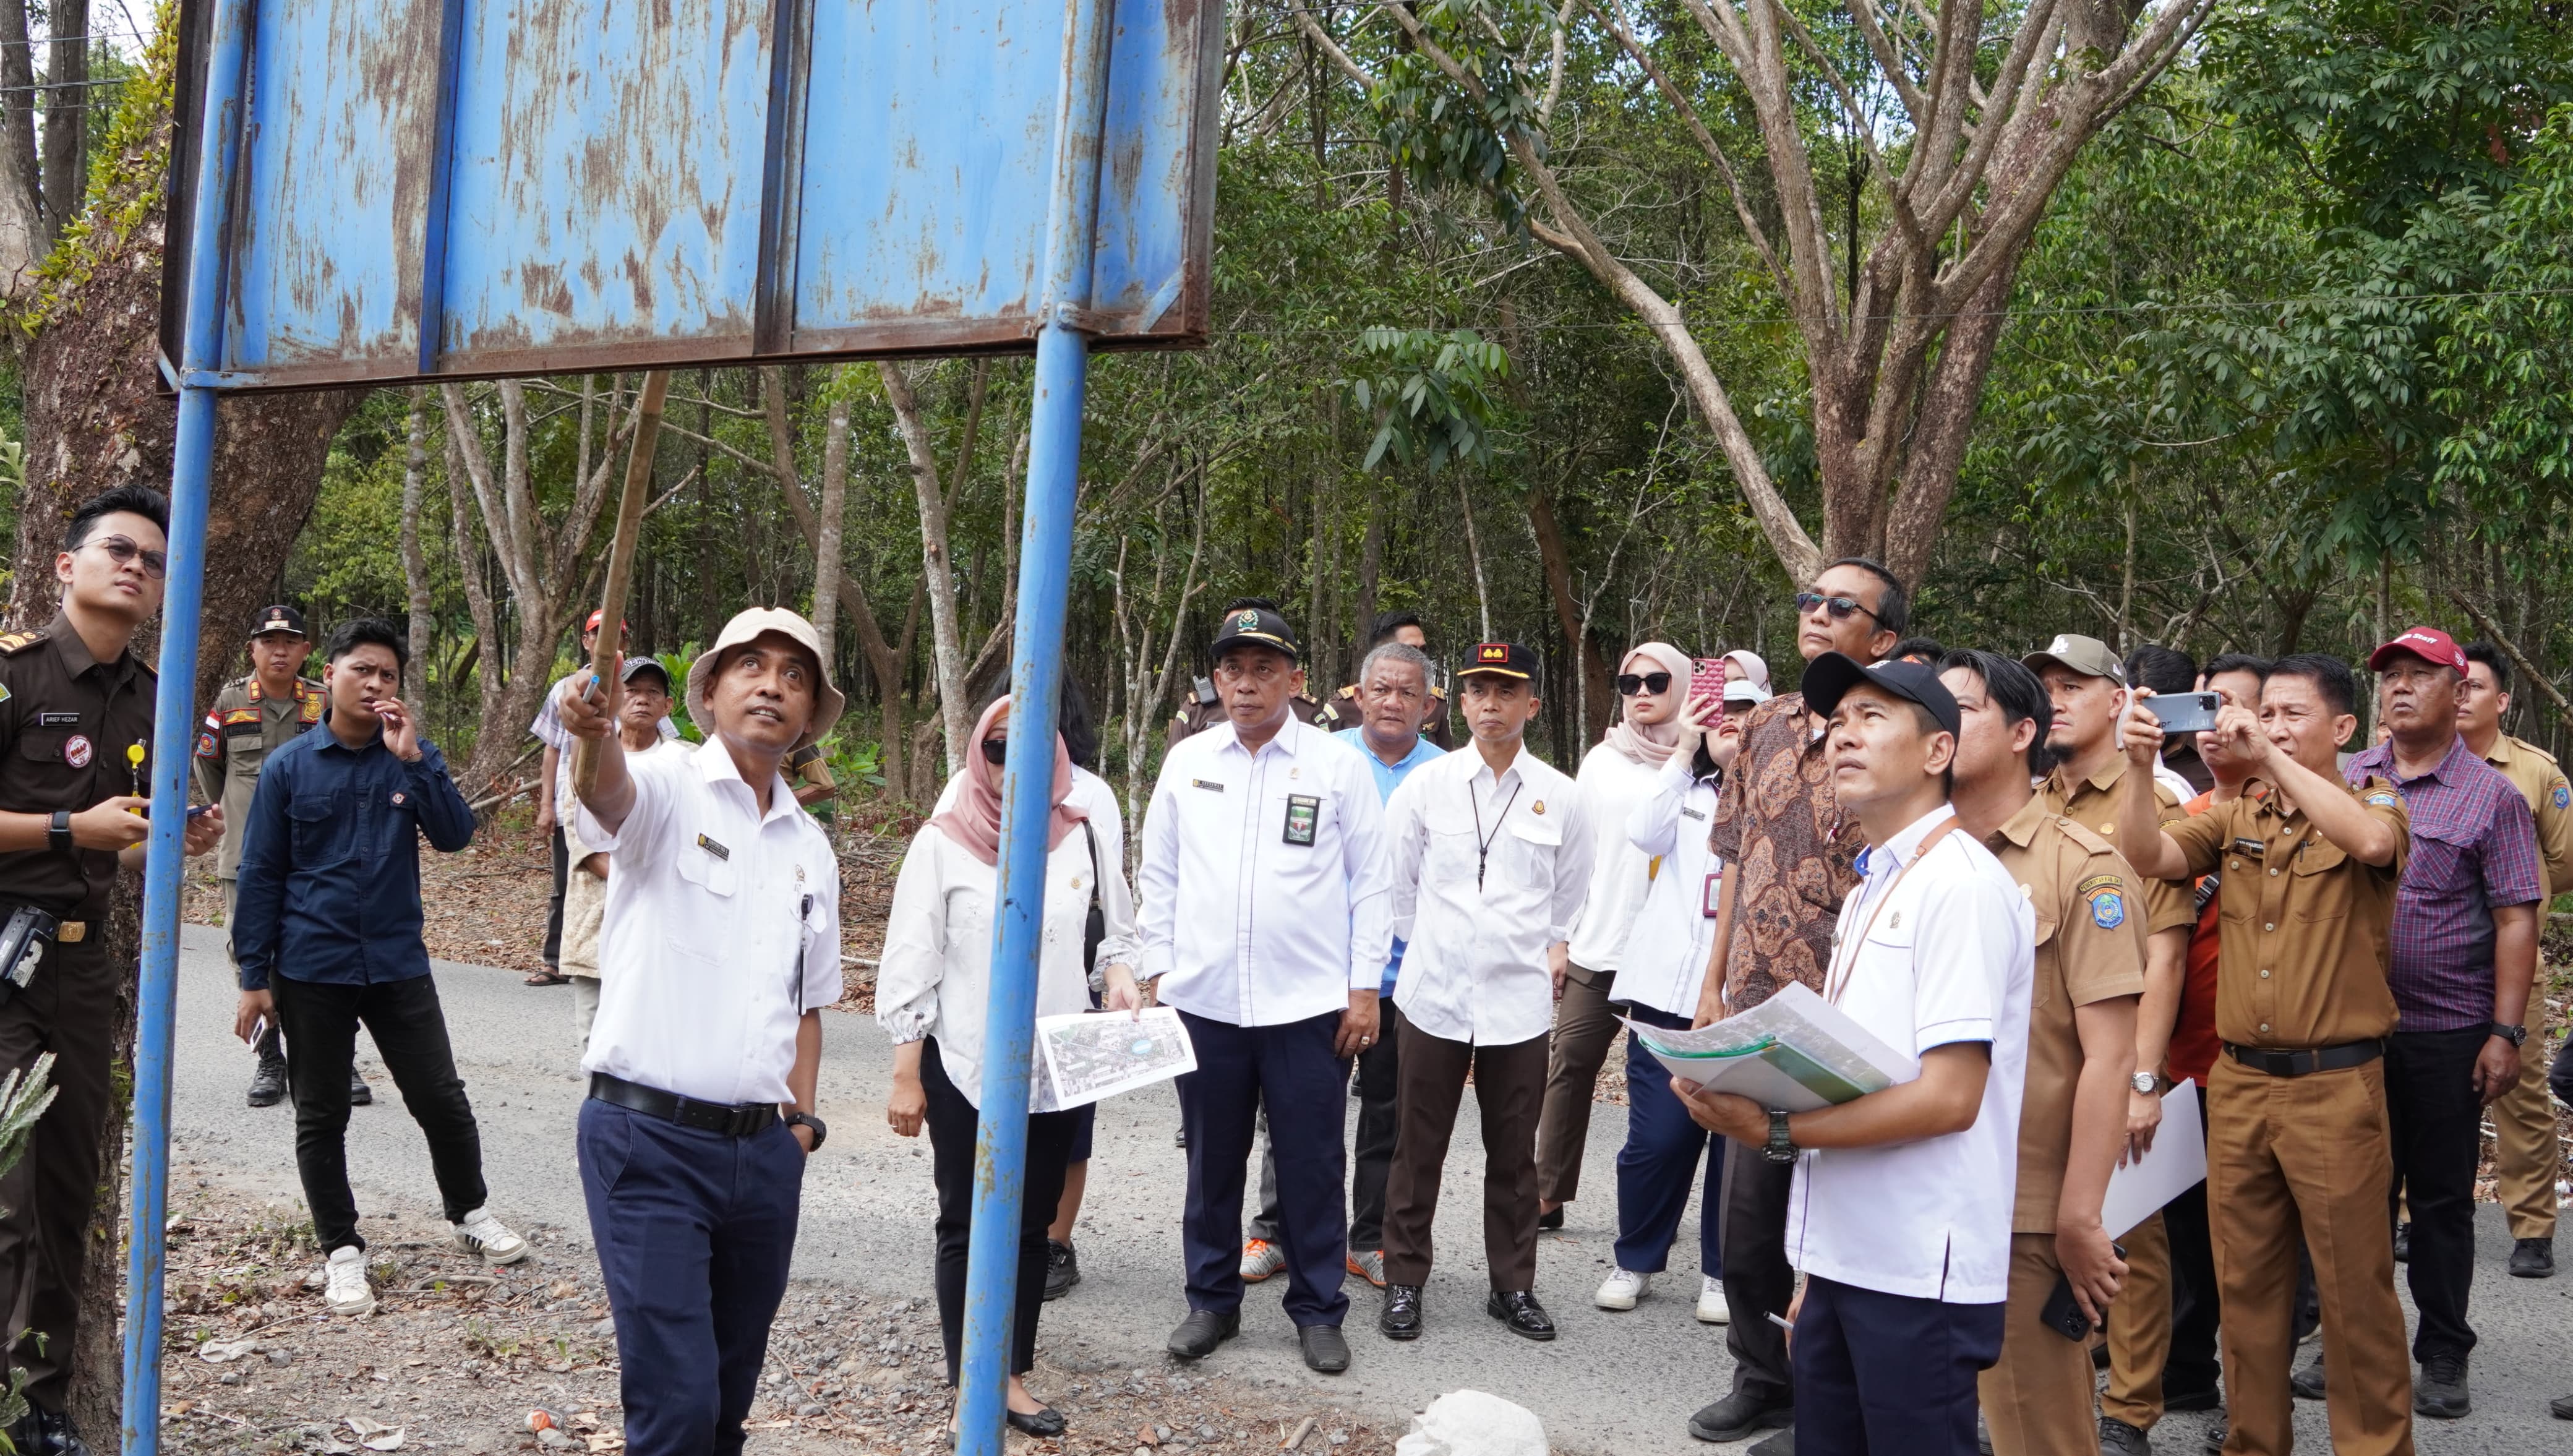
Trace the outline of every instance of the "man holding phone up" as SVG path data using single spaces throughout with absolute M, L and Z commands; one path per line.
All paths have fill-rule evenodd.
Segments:
M 1962 722 L 1952 802 L 1962 828 L 1985 845 L 2026 894 L 2035 918 L 2034 988 L 2014 1205 L 2006 1327 L 2000 1361 L 1980 1377 L 1981 1402 L 1996 1456 L 2091 1451 L 2100 1439 L 2092 1405 L 2094 1374 L 2086 1341 L 2121 1288 L 2125 1268 L 2101 1221 L 2102 1200 L 2126 1139 L 2126 1100 L 2134 1062 L 2136 1006 L 2144 988 L 2144 923 L 2137 911 L 2137 877 L 2104 837 L 2047 808 L 2030 783 L 2042 757 L 2048 698 L 2034 674 L 1995 653 L 1958 650 L 1947 655 L 1941 678 L 1958 702 Z

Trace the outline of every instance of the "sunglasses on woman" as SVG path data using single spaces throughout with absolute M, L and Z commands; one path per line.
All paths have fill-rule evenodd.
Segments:
M 152 579 L 164 579 L 167 571 L 167 558 L 164 552 L 140 547 L 138 543 L 123 535 L 108 535 L 87 543 L 101 548 L 120 566 L 135 561 L 139 555 L 145 574 Z
M 987 762 L 997 767 L 1005 766 L 1007 758 L 1007 741 L 1004 737 L 984 740 L 980 745 L 983 756 Z
M 1852 597 L 1805 591 L 1797 594 L 1794 601 L 1799 613 L 1811 612 L 1818 607 L 1826 608 L 1832 621 L 1842 621 L 1857 613 L 1864 613 L 1873 619 L 1882 620 L 1875 611 Z
M 1658 694 L 1667 691 L 1671 683 L 1673 675 L 1665 670 L 1643 674 L 1619 674 L 1614 681 L 1621 696 L 1632 696 L 1647 692 Z

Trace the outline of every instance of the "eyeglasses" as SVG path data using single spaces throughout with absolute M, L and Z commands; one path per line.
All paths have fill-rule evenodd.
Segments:
M 167 573 L 167 557 L 164 552 L 140 547 L 138 543 L 122 535 L 108 535 L 86 543 L 100 547 L 120 566 L 134 561 L 139 556 L 146 575 L 153 579 L 164 579 Z
M 1837 595 L 1826 595 L 1811 591 L 1803 591 L 1795 596 L 1794 603 L 1800 613 L 1808 613 L 1819 607 L 1827 608 L 1830 618 L 1836 621 L 1846 620 L 1855 613 L 1863 613 L 1881 623 L 1882 619 L 1877 612 L 1852 597 Z
M 1672 681 L 1672 673 L 1665 671 L 1642 674 L 1619 674 L 1614 681 L 1621 696 L 1632 696 L 1646 692 L 1658 694 L 1667 691 Z
M 980 746 L 985 760 L 996 767 L 1006 765 L 1007 753 L 1007 740 L 1003 738 L 983 740 Z

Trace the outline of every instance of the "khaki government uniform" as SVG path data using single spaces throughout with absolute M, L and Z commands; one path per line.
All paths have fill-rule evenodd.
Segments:
M 1341 686 L 1329 701 L 1322 704 L 1312 722 L 1314 726 L 1334 732 L 1362 725 L 1355 699 L 1357 684 Z M 1453 751 L 1456 746 L 1451 740 L 1449 725 L 1449 706 L 1445 689 L 1434 684 L 1429 687 L 1430 708 L 1419 735 L 1443 751 Z
M 2035 920 L 2035 971 L 2021 1123 L 2005 1333 L 1999 1362 L 1979 1375 L 1979 1391 L 1995 1456 L 2051 1456 L 2099 1449 L 2092 1399 L 2094 1376 L 2087 1344 L 2065 1339 L 2040 1317 L 2063 1272 L 2055 1250 L 2059 1202 L 2071 1149 L 2075 1093 L 2085 1062 L 2075 1015 L 2078 1008 L 2143 993 L 2145 928 L 2138 892 L 2145 886 L 2105 838 L 2068 818 L 2049 812 L 2043 797 L 2035 797 L 1984 842 L 2027 895 Z
M 298 676 L 290 695 L 268 695 L 253 674 L 226 684 L 203 723 L 195 745 L 193 763 L 198 786 L 208 801 L 222 805 L 226 826 L 217 856 L 217 873 L 222 887 L 226 926 L 232 924 L 239 866 L 252 803 L 262 765 L 271 752 L 321 723 L 324 698 L 320 684 Z
M 2528 1036 L 2521 1049 L 2522 1073 L 2518 1083 L 2491 1106 L 2496 1135 L 2497 1196 L 2507 1214 L 2512 1238 L 2553 1238 L 2557 1220 L 2556 1180 L 2563 1162 L 2547 1081 L 2546 1011 L 2543 973 L 2530 998 L 2525 1019 Z M 2534 814 L 2543 867 L 2542 900 L 2573 886 L 2573 790 L 2555 758 L 2535 746 L 2507 734 L 2499 736 L 2485 760 L 2505 775 L 2528 802 Z
M 2414 1450 L 2405 1318 L 2395 1293 L 2388 1209 L 2392 1167 L 2382 1060 L 2300 1076 L 2275 1075 L 2238 1062 L 2233 1051 L 2309 1051 L 2382 1040 L 2394 1030 L 2397 1009 L 2386 984 L 2395 893 L 2409 850 L 2408 818 L 2395 787 L 2374 776 L 2351 794 L 2397 837 L 2393 861 L 2380 868 L 2355 860 L 2281 803 L 2273 786 L 2255 777 L 2239 797 L 2164 829 L 2182 851 L 2190 878 L 2221 868 L 2216 1029 L 2225 1047 L 2208 1080 L 2207 1190 L 2223 1315 L 2221 1345 L 2230 1418 L 2227 1456 L 2283 1456 L 2291 1447 L 2290 1375 L 2299 1236 L 2310 1252 L 2331 1363 L 2327 1394 L 2332 1449 L 2339 1456 L 2406 1456 Z

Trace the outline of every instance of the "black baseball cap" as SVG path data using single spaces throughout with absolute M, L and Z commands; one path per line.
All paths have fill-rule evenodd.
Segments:
M 273 604 L 262 608 L 255 614 L 249 636 L 256 637 L 275 632 L 285 633 L 309 639 L 305 617 L 291 605 Z
M 659 678 L 662 692 L 666 695 L 672 692 L 672 684 L 669 674 L 656 659 L 647 655 L 639 655 L 625 660 L 620 672 L 620 682 L 631 684 L 638 676 L 648 672 Z
M 1942 728 L 1954 735 L 1961 734 L 1962 711 L 1934 668 L 1904 660 L 1888 660 L 1868 667 L 1837 651 L 1814 658 L 1803 677 L 1802 690 L 1807 705 L 1828 718 L 1849 689 L 1863 684 L 1914 703 L 1927 710 Z
M 1279 613 L 1264 606 L 1243 605 L 1228 610 L 1220 620 L 1209 650 L 1211 660 L 1220 660 L 1229 649 L 1241 645 L 1258 645 L 1282 652 L 1291 660 L 1300 660 L 1300 651 L 1290 627 Z
M 1485 642 L 1474 646 L 1466 664 L 1457 669 L 1457 677 L 1480 674 L 1510 677 L 1536 683 L 1539 671 L 1539 660 L 1535 652 L 1525 646 L 1508 642 Z

